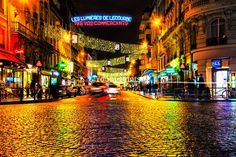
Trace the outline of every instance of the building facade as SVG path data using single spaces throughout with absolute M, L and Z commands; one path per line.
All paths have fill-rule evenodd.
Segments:
M 70 23 L 71 9 L 71 1 L 53 0 L 30 0 L 26 1 L 10 0 L 0 0 L 0 65 L 1 73 L 0 77 L 2 88 L 19 88 L 23 89 L 28 81 L 38 83 L 45 89 L 56 82 L 62 85 L 71 85 L 73 78 L 79 78 L 79 71 L 84 67 L 80 65 L 76 57 L 83 48 L 77 44 L 72 44 L 71 41 L 72 35 L 78 33 L 80 28 L 76 28 Z
M 230 86 L 235 88 L 235 76 L 236 34 L 235 30 L 236 26 L 236 11 L 235 7 L 236 3 L 234 0 L 168 0 L 165 1 L 157 0 L 155 4 L 156 10 L 154 14 L 161 22 L 157 31 L 155 27 L 151 29 L 152 39 L 152 53 L 158 55 L 156 56 L 152 55 L 154 61 L 157 57 L 157 70 L 159 73 L 159 77 L 160 81 L 171 81 L 175 80 L 184 81 L 190 78 L 197 78 L 199 74 L 203 74 L 205 81 L 212 91 L 213 95 L 217 94 L 217 90 L 221 88 Z M 153 19 L 151 15 L 149 19 Z

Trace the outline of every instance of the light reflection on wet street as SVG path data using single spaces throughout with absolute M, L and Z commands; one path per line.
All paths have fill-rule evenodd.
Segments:
M 13 105 L 0 105 L 0 156 L 102 156 L 178 156 L 236 156 L 236 103 L 232 102 L 203 103 L 193 102 L 180 102 L 151 100 L 124 91 L 121 96 L 111 98 L 107 96 L 103 97 L 94 97 L 84 96 L 47 103 L 37 104 Z

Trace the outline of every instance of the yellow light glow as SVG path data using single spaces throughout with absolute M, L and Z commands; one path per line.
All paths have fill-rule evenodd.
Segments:
M 86 52 L 82 51 L 79 53 L 83 56 L 86 54 L 84 53 Z
M 154 18 L 152 22 L 155 26 L 160 26 L 161 24 L 161 19 L 159 18 Z
M 144 41 L 142 44 L 142 45 L 145 49 L 148 45 L 147 41 Z
M 64 38 L 65 42 L 69 43 L 70 41 L 70 35 L 66 34 L 64 34 Z
M 131 63 L 134 64 L 136 63 L 135 60 L 132 60 Z

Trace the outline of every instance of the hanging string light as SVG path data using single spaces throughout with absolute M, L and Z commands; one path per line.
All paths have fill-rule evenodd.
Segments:
M 115 47 L 117 43 L 106 40 L 101 39 L 88 36 L 85 35 L 80 33 L 80 35 L 74 32 L 71 34 L 77 34 L 78 38 L 78 45 L 84 47 L 100 51 L 110 52 L 111 53 L 115 53 Z M 67 42 L 72 38 L 68 36 L 71 32 L 62 28 L 62 27 L 45 24 L 44 29 L 44 33 L 46 38 L 47 37 L 53 38 L 57 40 L 65 39 L 65 41 Z M 120 43 L 121 51 L 121 53 L 130 54 L 136 54 L 147 53 L 148 50 L 146 46 L 135 44 Z M 66 38 L 65 38 L 65 34 L 66 34 Z

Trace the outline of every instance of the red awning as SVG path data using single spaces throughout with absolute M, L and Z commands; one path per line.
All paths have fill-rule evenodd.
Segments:
M 1 50 L 0 48 L 0 60 L 10 61 L 11 62 L 18 63 L 19 64 L 24 65 L 26 64 L 22 61 L 12 53 L 8 52 L 9 51 Z

